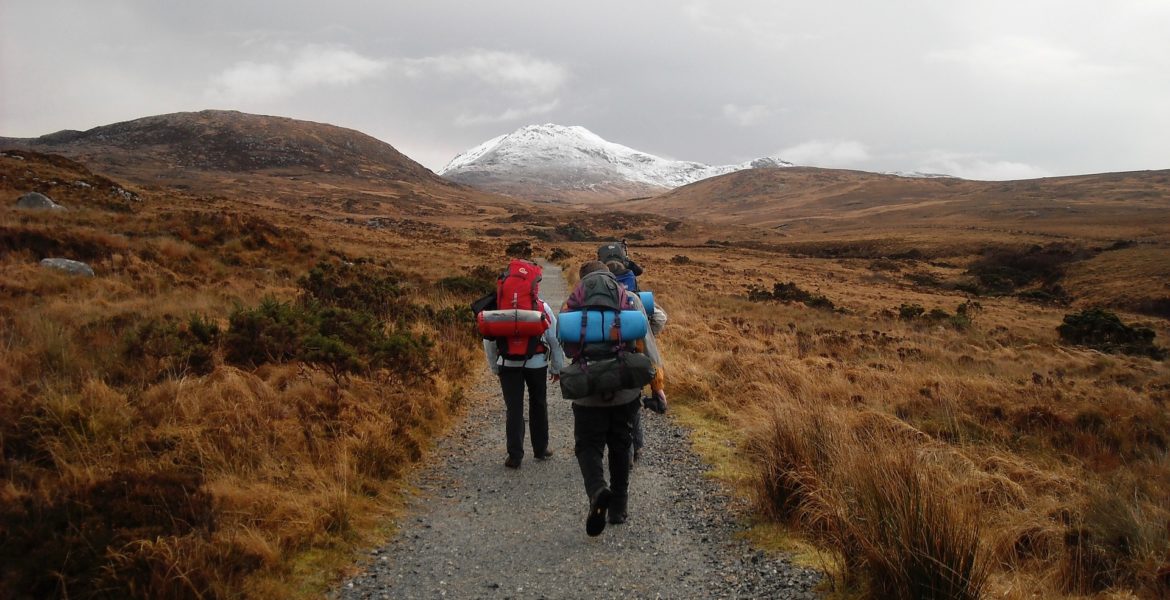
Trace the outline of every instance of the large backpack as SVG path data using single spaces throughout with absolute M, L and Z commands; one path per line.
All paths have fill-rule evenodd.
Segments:
M 636 344 L 622 333 L 622 320 L 639 319 L 637 323 L 629 323 L 626 328 L 640 327 L 644 333 L 646 314 L 634 310 L 636 306 L 623 286 L 606 272 L 588 275 L 579 282 L 566 301 L 566 311 L 580 311 L 579 330 L 571 336 L 578 340 L 588 340 L 589 317 L 603 318 L 612 324 L 602 340 L 583 343 L 565 343 L 566 354 L 572 357 L 572 363 L 562 370 L 560 383 L 565 399 L 575 399 L 597 395 L 610 398 L 619 390 L 640 388 L 653 378 L 655 371 L 654 365 L 646 355 L 638 351 Z M 562 342 L 566 341 L 566 336 L 561 335 Z
M 500 355 L 506 360 L 527 360 L 536 354 L 546 352 L 540 336 L 548 329 L 548 321 L 538 294 L 542 271 L 539 265 L 520 259 L 513 259 L 497 281 L 494 309 L 477 313 L 477 321 L 481 335 L 496 339 Z

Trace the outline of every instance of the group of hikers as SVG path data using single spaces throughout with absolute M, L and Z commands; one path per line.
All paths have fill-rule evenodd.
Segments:
M 488 365 L 499 378 L 506 409 L 506 468 L 520 469 L 524 455 L 524 392 L 527 387 L 529 402 L 528 420 L 533 456 L 544 461 L 554 454 L 549 446 L 547 382 L 559 383 L 563 397 L 572 401 L 575 452 L 589 501 L 585 533 L 596 537 L 609 524 L 625 523 L 628 517 L 628 490 L 631 469 L 641 456 L 644 440 L 640 414 L 643 407 L 661 414 L 667 410 L 662 361 L 655 338 L 668 322 L 666 312 L 654 302 L 652 292 L 638 290 L 637 278 L 644 270 L 629 257 L 627 244 L 624 240 L 600 246 L 597 259 L 580 265 L 580 278 L 557 313 L 539 295 L 542 267 L 522 259 L 513 259 L 497 282 L 496 291 L 473 303 Z M 605 471 L 607 449 L 609 473 L 608 483 Z

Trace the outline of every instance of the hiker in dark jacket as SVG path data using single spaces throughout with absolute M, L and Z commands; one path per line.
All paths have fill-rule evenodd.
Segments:
M 640 291 L 635 278 L 641 276 L 645 270 L 628 256 L 628 246 L 624 238 L 619 242 L 614 242 L 603 245 L 598 250 L 598 260 L 609 267 L 615 260 L 621 265 L 621 269 L 614 270 L 610 267 L 618 281 L 626 285 L 627 289 L 636 292 Z
M 628 516 L 628 493 L 633 427 L 635 416 L 640 409 L 641 386 L 573 399 L 575 452 L 582 475 L 590 505 L 586 523 L 586 532 L 591 536 L 601 534 L 607 521 L 612 524 L 624 523 Z M 592 261 L 582 265 L 580 271 L 581 279 L 561 310 L 562 314 L 581 309 L 581 305 L 575 305 L 584 287 L 604 285 L 624 295 L 619 304 L 629 309 L 644 312 L 644 306 L 636 293 L 623 290 L 602 262 Z M 653 334 L 647 331 L 646 338 L 635 343 L 636 351 L 645 353 L 654 365 L 661 366 L 661 359 L 652 340 Z M 581 360 L 575 349 L 566 344 L 566 354 L 573 357 L 574 363 Z M 606 481 L 604 459 L 608 448 L 609 482 Z M 608 278 L 612 283 L 588 282 L 596 278 Z

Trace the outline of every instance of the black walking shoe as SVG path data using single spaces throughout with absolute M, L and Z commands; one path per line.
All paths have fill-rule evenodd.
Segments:
M 591 502 L 586 522 L 586 532 L 588 536 L 594 537 L 600 535 L 603 531 L 606 525 L 606 515 L 612 496 L 612 494 L 608 487 L 604 487 L 597 492 Z
M 510 469 L 519 469 L 521 466 L 521 460 L 510 456 L 504 461 L 504 466 Z
M 622 524 L 626 522 L 628 518 L 627 506 L 628 502 L 628 496 L 624 495 L 619 495 L 613 494 L 608 511 L 608 523 L 613 524 Z

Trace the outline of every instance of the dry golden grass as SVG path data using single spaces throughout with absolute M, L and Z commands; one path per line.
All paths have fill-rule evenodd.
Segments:
M 783 253 L 721 248 L 633 247 L 634 256 L 648 271 L 639 279 L 671 316 L 661 340 L 666 354 L 668 396 L 688 414 L 702 415 L 730 440 L 697 445 L 734 484 L 749 469 L 752 494 L 763 513 L 802 531 L 805 537 L 833 552 L 836 587 L 875 597 L 1034 597 L 1108 593 L 1153 598 L 1170 591 L 1170 468 L 1166 461 L 1170 440 L 1170 368 L 1166 363 L 1061 345 L 1056 328 L 1070 308 L 1034 304 L 1007 297 L 979 297 L 970 323 L 898 319 L 899 306 L 910 303 L 954 313 L 967 295 L 907 280 L 904 273 L 932 273 L 941 278 L 960 275 L 973 256 L 929 245 L 933 262 L 905 259 L 875 266 L 872 259 L 797 258 Z M 747 286 L 791 281 L 832 301 L 840 311 L 747 300 Z M 1126 317 L 1153 326 L 1163 346 L 1170 335 L 1166 320 Z M 927 568 L 936 559 L 955 567 L 950 571 Z M 579 257 L 592 251 L 584 244 L 572 248 Z M 1152 269 L 1163 260 L 1159 254 L 1148 259 Z
M 721 466 L 715 471 L 753 495 L 761 514 L 801 532 L 831 567 L 837 589 L 880 597 L 1099 595 L 1157 597 L 1170 587 L 1170 466 L 1170 370 L 1165 363 L 1061 345 L 1055 329 L 1068 309 L 1005 297 L 976 297 L 965 319 L 952 318 L 969 298 L 954 288 L 984 251 L 1058 242 L 1092 249 L 1126 238 L 1144 243 L 1100 251 L 1070 266 L 1059 282 L 1073 295 L 1073 306 L 1104 305 L 1153 314 L 1144 303 L 1166 297 L 1166 231 L 1126 216 L 1102 230 L 1062 217 L 1044 227 L 1010 228 L 996 220 L 1012 207 L 995 205 L 973 222 L 953 213 L 933 214 L 928 225 L 897 226 L 889 211 L 865 212 L 865 220 L 813 221 L 774 231 L 654 217 L 519 206 L 497 198 L 414 184 L 382 186 L 332 176 L 213 179 L 211 174 L 170 174 L 183 185 L 217 191 L 213 197 L 140 189 L 141 201 L 111 204 L 96 193 L 118 186 L 67 162 L 1 159 L 0 192 L 14 194 L 51 180 L 92 182 L 92 187 L 68 187 L 69 213 L 42 214 L 0 207 L 0 443 L 6 467 L 0 485 L 0 523 L 5 523 L 0 593 L 86 597 L 93 584 L 155 597 L 285 597 L 316 595 L 349 564 L 352 549 L 384 532 L 400 480 L 463 402 L 461 386 L 475 367 L 478 341 L 450 310 L 470 299 L 439 289 L 435 282 L 481 265 L 498 266 L 509 243 L 521 239 L 566 239 L 581 232 L 557 227 L 575 223 L 603 236 L 635 235 L 633 256 L 648 269 L 641 280 L 671 316 L 663 337 L 670 400 L 699 432 L 697 447 Z M 186 333 L 195 314 L 225 330 L 233 311 L 268 299 L 295 301 L 299 278 L 321 261 L 367 263 L 399 273 L 411 318 L 387 319 L 385 329 L 433 338 L 434 375 L 408 390 L 385 372 L 332 377 L 303 363 L 232 365 L 220 346 L 205 365 L 195 356 L 128 355 L 144 323 L 172 323 Z M 748 289 L 787 282 L 830 300 L 839 311 L 747 300 Z M 35 265 L 45 255 L 89 261 L 100 277 L 79 280 Z M 537 242 L 538 255 L 566 247 L 566 277 L 595 252 L 596 243 Z M 946 311 L 946 319 L 901 320 L 903 304 Z M 1170 334 L 1166 320 L 1125 314 L 1154 328 L 1162 345 Z M 1066 188 L 1084 204 L 1104 181 Z M 993 199 L 1040 193 L 1017 181 Z M 945 561 L 951 571 L 931 571 L 926 560 Z
M 135 190 L 142 199 L 126 209 L 111 210 L 95 187 L 68 187 L 69 212 L 48 214 L 0 206 L 0 446 L 5 466 L 0 484 L 0 536 L 3 540 L 0 597 L 240 597 L 280 598 L 318 595 L 353 563 L 353 550 L 386 534 L 386 516 L 397 509 L 399 482 L 464 402 L 462 389 L 475 367 L 479 344 L 470 327 L 449 311 L 471 299 L 434 287 L 437 281 L 475 266 L 501 263 L 508 239 L 491 240 L 404 220 L 373 228 L 330 213 L 309 216 L 263 197 L 206 199 L 179 193 Z M 297 362 L 250 367 L 226 363 L 222 344 L 214 347 L 209 366 L 142 351 L 144 323 L 177 323 L 181 333 L 193 315 L 227 330 L 229 314 L 269 297 L 292 302 L 299 294 L 298 279 L 318 262 L 343 260 L 385 265 L 402 275 L 405 307 L 452 317 L 388 320 L 386 328 L 432 339 L 433 375 L 407 387 L 381 373 L 350 375 L 337 383 L 323 372 Z M 73 163 L 29 156 L 25 161 L 0 156 L 6 174 L 0 192 L 15 199 L 29 181 L 97 180 Z M 47 255 L 88 261 L 99 276 L 77 278 L 36 265 Z

